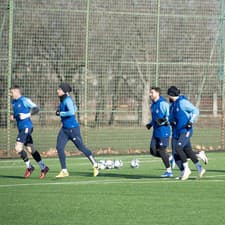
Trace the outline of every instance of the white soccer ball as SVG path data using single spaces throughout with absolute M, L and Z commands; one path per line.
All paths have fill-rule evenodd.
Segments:
M 102 170 L 106 169 L 106 161 L 104 160 L 100 160 L 98 163 L 98 168 L 100 168 Z
M 114 167 L 114 162 L 111 160 L 106 160 L 106 168 L 109 169 L 113 169 Z
M 133 159 L 131 162 L 130 166 L 133 168 L 139 168 L 139 160 L 137 159 Z
M 114 163 L 114 168 L 118 169 L 122 167 L 123 166 L 123 162 L 120 160 L 115 160 Z

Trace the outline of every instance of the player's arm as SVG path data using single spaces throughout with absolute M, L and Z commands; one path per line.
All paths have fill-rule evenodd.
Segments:
M 161 118 L 159 118 L 156 120 L 156 124 L 159 126 L 166 126 L 170 123 L 168 122 L 169 118 L 169 104 L 166 102 L 161 102 L 160 105 L 160 111 L 165 115 Z
M 71 98 L 67 98 L 65 101 L 65 103 L 68 109 L 68 111 L 63 112 L 62 110 L 59 115 L 61 116 L 59 117 L 65 117 L 75 115 L 76 110 L 77 112 L 77 108 L 76 106 L 72 100 Z
M 183 100 L 180 105 L 181 109 L 188 113 L 190 117 L 189 120 L 190 124 L 191 123 L 197 122 L 196 121 L 199 115 L 199 111 L 197 107 L 194 106 L 191 102 L 187 100 Z
M 28 98 L 25 98 L 24 96 L 23 102 L 25 107 L 26 107 L 30 109 L 30 112 L 28 113 L 20 113 L 20 119 L 23 119 L 21 120 L 28 118 L 32 115 L 37 114 L 39 111 L 39 107 Z

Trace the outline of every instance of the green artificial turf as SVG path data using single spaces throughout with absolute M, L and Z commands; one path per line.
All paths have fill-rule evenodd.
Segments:
M 67 159 L 70 176 L 62 179 L 56 179 L 55 177 L 60 170 L 58 159 L 44 159 L 50 170 L 45 179 L 41 180 L 39 178 L 40 171 L 37 164 L 34 163 L 36 169 L 29 179 L 24 179 L 23 176 L 25 169 L 22 160 L 0 160 L 0 225 L 19 225 L 23 224 L 36 225 L 111 225 L 148 225 L 169 225 L 173 224 L 186 225 L 225 225 L 225 219 L 224 209 L 225 203 L 224 197 L 225 189 L 225 169 L 224 164 L 225 152 L 218 153 L 208 153 L 209 160 L 209 164 L 204 166 L 206 169 L 206 175 L 200 180 L 196 179 L 197 172 L 191 161 L 189 164 L 192 170 L 192 174 L 189 180 L 185 181 L 176 180 L 175 178 L 164 179 L 159 177 L 164 171 L 161 160 L 147 155 L 125 156 L 109 156 L 99 157 L 96 159 L 122 159 L 124 166 L 120 169 L 102 170 L 98 177 L 92 177 L 92 168 L 87 159 L 83 157 L 72 157 Z M 140 167 L 135 169 L 130 167 L 130 161 L 134 158 L 140 159 Z M 178 176 L 179 172 L 176 167 L 173 175 Z

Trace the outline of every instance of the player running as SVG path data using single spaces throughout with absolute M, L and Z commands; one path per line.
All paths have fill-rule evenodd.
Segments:
M 83 143 L 82 138 L 80 132 L 80 126 L 76 119 L 75 114 L 77 110 L 77 107 L 69 94 L 72 90 L 72 89 L 69 84 L 65 83 L 64 83 L 58 86 L 57 93 L 60 100 L 60 103 L 56 112 L 56 115 L 60 117 L 61 118 L 62 126 L 58 134 L 57 141 L 57 145 L 56 147 L 58 154 L 61 166 L 61 170 L 59 174 L 55 177 L 60 178 L 61 178 L 69 176 L 69 173 L 66 166 L 66 156 L 64 150 L 66 145 L 69 140 L 71 140 L 78 149 L 79 150 L 84 153 L 85 156 L 89 159 L 93 166 L 93 176 L 97 176 L 99 174 L 99 170 L 97 164 L 97 163 L 91 152 Z
M 31 153 L 31 154 L 34 159 L 39 165 L 41 169 L 40 179 L 43 179 L 46 175 L 49 170 L 49 168 L 44 164 L 38 151 L 34 148 L 32 136 L 31 135 L 33 131 L 33 125 L 31 119 L 31 115 L 38 113 L 39 109 L 36 104 L 31 101 L 30 99 L 25 97 L 21 95 L 21 90 L 19 86 L 15 85 L 10 88 L 10 94 L 12 98 L 13 115 L 11 115 L 10 119 L 13 120 L 15 119 L 17 123 L 17 127 L 19 132 L 16 140 L 15 149 L 17 153 L 18 153 L 25 163 L 27 168 L 24 177 L 26 178 L 30 177 L 31 173 L 33 172 L 35 168 L 34 167 L 31 163 L 28 157 L 26 150 Z
M 169 105 L 165 98 L 160 95 L 161 91 L 159 87 L 151 87 L 150 93 L 150 97 L 152 101 L 152 103 L 150 107 L 152 118 L 152 119 L 146 126 L 147 130 L 153 127 L 153 134 L 151 139 L 150 148 L 150 154 L 157 157 L 161 157 L 166 169 L 165 173 L 160 176 L 162 177 L 173 177 L 172 169 L 170 165 L 169 158 L 168 153 L 167 155 L 166 148 L 168 147 L 169 143 L 170 132 L 170 128 L 168 120 L 169 114 Z
M 170 113 L 169 120 L 172 127 L 172 148 L 174 157 L 177 164 L 181 171 L 182 171 L 180 179 L 184 180 L 188 179 L 191 173 L 188 163 L 187 158 L 190 158 L 195 165 L 198 171 L 198 177 L 200 178 L 205 174 L 205 169 L 201 165 L 197 158 L 196 154 L 193 152 L 190 139 L 191 139 L 193 132 L 193 124 L 197 119 L 199 115 L 199 110 L 184 96 L 180 95 L 180 91 L 176 86 L 172 86 L 168 89 L 167 93 L 169 97 L 171 103 L 170 108 Z M 178 163 L 181 159 L 181 164 Z

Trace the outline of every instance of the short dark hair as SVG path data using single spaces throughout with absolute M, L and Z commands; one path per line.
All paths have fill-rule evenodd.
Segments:
M 14 89 L 18 89 L 21 90 L 20 86 L 15 84 L 14 86 L 13 84 L 10 88 L 10 90 Z
M 153 86 L 149 89 L 152 90 L 154 90 L 160 94 L 161 94 L 161 89 L 159 87 Z

